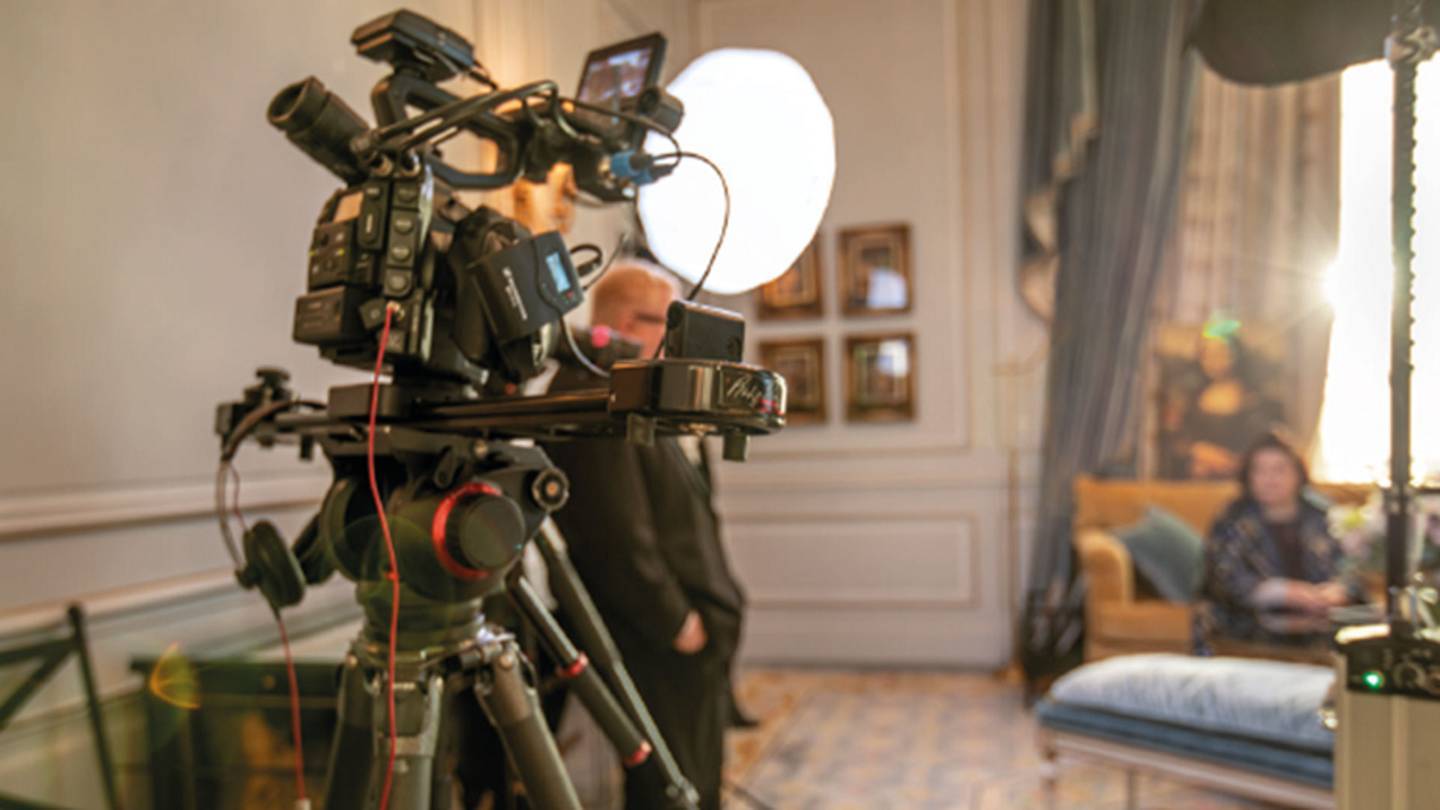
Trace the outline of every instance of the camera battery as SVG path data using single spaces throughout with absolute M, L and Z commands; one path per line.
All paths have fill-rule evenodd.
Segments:
M 366 332 L 360 317 L 360 307 L 369 295 L 358 287 L 338 286 L 309 293 L 296 299 L 292 337 L 296 342 L 319 346 L 326 346 L 356 342 L 366 338 Z
M 740 315 L 732 311 L 681 300 L 671 302 L 667 314 L 667 325 L 664 343 L 666 358 L 705 359 L 741 362 L 744 346 L 745 322 Z

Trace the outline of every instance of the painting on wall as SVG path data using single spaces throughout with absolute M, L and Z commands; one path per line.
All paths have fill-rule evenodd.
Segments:
M 1216 320 L 1205 326 L 1166 325 L 1157 330 L 1154 364 L 1156 371 L 1154 438 L 1154 473 L 1164 479 L 1232 479 L 1239 471 L 1244 450 L 1266 432 L 1275 431 L 1295 435 L 1287 421 L 1283 348 L 1265 330 L 1242 325 L 1237 321 Z
M 912 306 L 913 290 L 910 260 L 910 236 L 908 224 L 856 227 L 842 230 L 839 241 L 839 260 L 841 268 L 841 298 L 845 315 L 891 315 L 909 312 Z
M 915 414 L 915 337 L 910 332 L 880 335 L 853 335 L 846 339 L 846 415 L 850 422 L 890 422 L 913 421 Z
M 786 421 L 788 426 L 822 424 L 827 420 L 824 350 L 824 338 L 817 337 L 805 339 L 766 341 L 759 344 L 761 365 L 782 375 L 787 382 Z
M 757 314 L 760 320 L 772 320 L 820 317 L 823 309 L 823 276 L 820 259 L 820 237 L 819 232 L 792 266 L 778 278 L 761 286 L 758 292 Z

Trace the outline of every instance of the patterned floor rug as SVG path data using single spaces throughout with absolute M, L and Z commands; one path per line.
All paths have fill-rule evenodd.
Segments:
M 758 730 L 732 735 L 727 763 L 728 810 L 764 807 L 786 810 L 1018 810 L 1046 807 L 1032 716 L 1023 708 L 1019 687 L 992 677 L 974 674 L 849 672 L 765 669 L 746 672 L 739 687 L 743 705 L 764 721 Z M 1121 810 L 1124 806 L 1124 774 L 1114 769 L 1076 764 L 1062 768 L 1057 807 L 1078 810 Z M 1239 810 L 1264 806 L 1149 777 L 1139 781 L 1140 808 L 1172 810 Z

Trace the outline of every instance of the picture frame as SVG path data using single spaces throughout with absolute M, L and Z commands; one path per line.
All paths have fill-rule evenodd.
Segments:
M 1259 436 L 1276 431 L 1292 436 L 1300 436 L 1291 417 L 1298 405 L 1294 398 L 1298 387 L 1287 383 L 1285 369 L 1294 365 L 1286 330 L 1268 324 L 1220 320 L 1207 324 L 1163 323 L 1153 328 L 1146 373 L 1145 445 L 1141 470 L 1149 477 L 1164 480 L 1232 480 L 1239 472 L 1245 451 Z M 1226 406 L 1217 410 L 1214 402 Z
M 763 341 L 759 345 L 761 365 L 782 375 L 787 381 L 786 426 L 825 424 L 828 417 L 826 405 L 827 391 L 825 368 L 825 340 L 821 337 Z
M 846 382 L 846 415 L 848 421 L 874 423 L 914 421 L 916 409 L 916 337 L 910 332 L 849 336 L 846 340 L 845 366 Z
M 842 310 L 846 316 L 874 316 L 904 314 L 912 310 L 914 296 L 909 225 L 902 223 L 853 227 L 842 230 L 839 238 L 840 296 Z
M 818 231 L 814 238 L 788 270 L 778 278 L 761 286 L 757 293 L 757 317 L 761 320 L 776 320 L 818 318 L 823 314 L 823 275 L 820 253 L 820 236 Z

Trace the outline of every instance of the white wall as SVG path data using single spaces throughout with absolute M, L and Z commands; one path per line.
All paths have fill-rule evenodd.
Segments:
M 397 7 L 394 0 L 221 1 L 153 0 L 120 4 L 60 1 L 5 4 L 0 34 L 0 68 L 10 80 L 5 127 L 0 128 L 0 167 L 10 192 L 0 197 L 0 333 L 7 339 L 0 364 L 0 636 L 56 621 L 67 601 L 80 600 L 89 609 L 102 693 L 129 695 L 139 682 L 126 671 L 130 658 L 179 642 L 183 649 L 240 649 L 268 643 L 275 631 L 259 598 L 236 589 L 209 510 L 217 445 L 211 432 L 214 404 L 237 396 L 257 365 L 284 365 L 307 394 L 365 375 L 332 368 L 289 338 L 293 299 L 303 288 L 304 255 L 317 209 L 337 183 L 264 122 L 265 107 L 281 86 L 314 73 L 368 117 L 368 92 L 384 68 L 356 56 L 348 38 L 354 26 Z M 686 6 L 677 2 L 409 0 L 404 4 L 474 38 L 479 56 L 503 82 L 548 75 L 571 87 L 589 47 L 658 28 L 684 26 Z M 73 666 L 67 667 L 0 739 L 0 789 L 72 806 L 101 806 Z M 292 452 L 250 450 L 240 456 L 246 504 L 294 533 L 324 489 L 325 464 L 303 465 Z M 353 616 L 351 589 L 337 581 L 311 595 L 292 621 L 302 633 Z M 108 707 L 123 762 L 142 763 L 141 732 L 125 700 Z M 616 220 L 581 212 L 581 235 L 612 244 Z
M 754 442 L 749 463 L 724 465 L 720 493 L 735 565 L 753 601 L 745 652 L 750 660 L 887 664 L 1001 665 L 1008 659 L 1014 595 L 1026 527 L 1018 520 L 1033 488 L 1043 366 L 1022 361 L 1043 344 L 1043 333 L 1013 294 L 1025 4 L 995 0 L 701 0 L 695 6 L 696 51 L 725 46 L 765 47 L 785 51 L 808 68 L 835 115 L 839 168 L 834 195 L 821 231 L 826 315 L 819 321 L 750 324 L 750 338 L 825 337 L 830 421 Z M 838 232 L 848 226 L 899 221 L 911 225 L 916 308 L 911 316 L 862 319 L 839 316 L 836 258 Z M 842 358 L 845 335 L 900 330 L 917 334 L 918 410 L 914 423 L 889 426 L 844 423 Z

